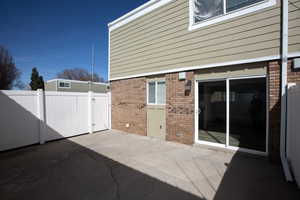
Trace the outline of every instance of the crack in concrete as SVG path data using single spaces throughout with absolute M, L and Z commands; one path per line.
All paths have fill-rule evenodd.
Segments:
M 114 167 L 110 165 L 105 162 L 101 162 L 101 164 L 105 164 L 103 165 L 108 169 L 110 176 L 114 183 L 116 188 L 116 198 L 119 200 L 121 199 L 119 189 L 119 183 L 113 172 L 113 168 L 111 167 Z M 81 152 L 85 154 L 90 158 L 96 162 L 99 162 L 99 160 L 98 160 L 91 155 L 87 152 Z

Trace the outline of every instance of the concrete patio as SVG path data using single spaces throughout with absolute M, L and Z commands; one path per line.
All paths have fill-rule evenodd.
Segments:
M 0 195 L 2 200 L 15 199 L 81 199 L 101 199 L 105 200 L 116 199 L 134 200 L 169 199 L 175 200 L 194 199 L 204 200 L 211 199 L 217 200 L 222 199 L 252 200 L 267 199 L 300 199 L 300 192 L 294 184 L 285 183 L 280 167 L 269 163 L 265 158 L 250 155 L 218 150 L 200 146 L 193 147 L 119 132 L 112 130 L 48 143 L 44 145 L 37 145 L 8 152 L 0 153 Z

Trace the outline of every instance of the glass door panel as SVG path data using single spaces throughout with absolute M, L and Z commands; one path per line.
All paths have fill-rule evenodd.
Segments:
M 245 148 L 255 150 L 266 152 L 266 78 L 252 78 L 248 79 L 230 80 L 230 105 L 229 120 L 230 124 L 229 129 L 229 145 L 232 146 Z
M 214 82 L 199 82 L 198 89 L 198 97 L 199 115 L 198 120 L 199 118 L 199 124 L 198 139 L 202 141 L 224 144 L 226 143 L 226 81 L 216 81 Z

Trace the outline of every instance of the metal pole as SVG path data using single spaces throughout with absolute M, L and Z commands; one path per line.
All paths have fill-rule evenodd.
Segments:
M 287 120 L 286 122 L 287 116 L 286 114 L 287 110 L 287 78 L 288 56 L 288 4 L 289 4 L 288 0 L 282 0 L 282 26 L 281 31 L 282 29 L 281 54 L 281 120 L 280 141 L 280 155 L 286 180 L 288 181 L 292 181 L 292 178 L 289 165 L 287 158 L 286 151 L 287 145 L 286 147 L 287 135 Z
M 92 87 L 94 76 L 94 70 L 95 60 L 95 56 L 94 49 L 95 51 L 95 46 L 93 43 L 92 48 L 92 56 L 91 60 L 92 58 L 91 67 L 91 77 L 90 84 L 89 89 L 90 87 L 90 91 L 92 91 Z
M 92 48 L 92 83 L 93 81 L 94 76 L 94 72 L 95 58 L 95 52 L 94 54 L 95 49 L 95 45 L 93 43 Z

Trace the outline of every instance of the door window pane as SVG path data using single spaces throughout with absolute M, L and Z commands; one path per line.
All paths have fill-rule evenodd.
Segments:
M 158 82 L 157 85 L 157 104 L 165 104 L 166 95 L 165 88 L 165 82 Z
M 230 101 L 230 118 L 229 145 L 233 146 L 246 148 L 248 149 L 257 150 L 265 152 L 266 150 L 266 78 L 255 78 L 253 79 L 230 80 L 230 92 L 235 93 L 235 97 L 234 101 Z
M 265 1 L 263 0 L 226 0 L 226 12 L 230 12 L 247 6 L 260 2 Z
M 156 86 L 155 82 L 149 82 L 148 85 L 148 103 L 152 103 L 155 104 L 156 100 L 156 96 L 155 89 L 156 91 Z
M 226 81 L 218 81 L 216 82 L 209 82 L 199 83 L 199 103 L 198 101 L 199 109 L 198 107 L 199 113 L 199 140 L 211 142 L 215 143 L 226 144 Z
M 212 18 L 216 16 L 224 14 L 223 4 L 223 0 L 194 0 L 194 21 L 195 23 Z

